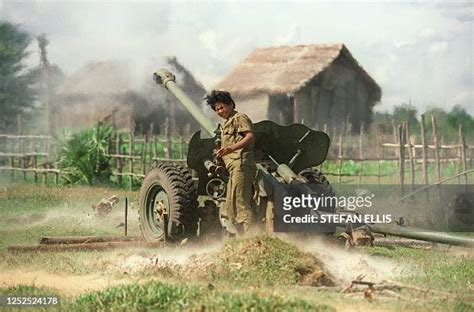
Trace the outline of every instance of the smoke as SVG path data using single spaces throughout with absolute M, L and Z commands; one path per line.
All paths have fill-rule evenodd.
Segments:
M 388 260 L 363 254 L 356 251 L 350 251 L 344 250 L 342 246 L 337 246 L 321 238 L 314 238 L 303 240 L 291 239 L 296 245 L 305 250 L 312 253 L 324 264 L 324 268 L 341 284 L 348 284 L 360 277 L 367 281 L 374 282 L 378 282 L 392 280 L 400 276 L 402 272 L 406 272 L 412 269 L 404 265 Z
M 383 97 L 379 110 L 386 110 L 411 98 L 413 104 L 422 108 L 435 104 L 448 108 L 461 103 L 472 113 L 472 62 L 472 28 L 473 4 L 467 1 L 456 4 L 430 3 L 291 3 L 175 2 L 49 2 L 35 1 L 23 2 L 1 1 L 0 18 L 18 23 L 35 35 L 46 33 L 51 42 L 48 48 L 51 63 L 57 64 L 69 75 L 90 61 L 125 60 L 130 64 L 132 83 L 141 86 L 162 63 L 165 56 L 176 56 L 208 90 L 227 74 L 255 48 L 290 44 L 345 43 L 354 56 L 382 87 Z M 39 63 L 36 47 L 32 46 L 31 64 Z

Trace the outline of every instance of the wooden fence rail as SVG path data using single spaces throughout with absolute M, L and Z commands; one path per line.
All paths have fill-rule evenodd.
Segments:
M 448 166 L 456 165 L 456 173 L 473 169 L 474 145 L 468 145 L 462 128 L 458 128 L 458 142 L 445 142 L 440 138 L 435 117 L 431 118 L 432 128 L 430 141 L 424 125 L 426 118 L 422 114 L 419 139 L 417 143 L 408 124 L 404 123 L 396 127 L 396 136 L 390 136 L 395 142 L 382 142 L 384 135 L 372 129 L 365 131 L 363 126 L 357 136 L 350 135 L 350 125 L 338 133 L 329 134 L 333 141 L 326 162 L 320 165 L 320 169 L 326 175 L 338 178 L 333 183 L 344 183 L 343 178 L 354 178 L 359 185 L 371 178 L 377 178 L 377 184 L 381 184 L 381 178 L 395 176 L 400 186 L 402 196 L 405 184 L 411 185 L 413 189 L 418 177 L 423 184 L 438 182 L 446 178 L 442 171 Z M 151 135 L 152 131 L 138 137 L 132 131 L 128 133 L 113 133 L 108 139 L 108 150 L 106 156 L 110 158 L 112 173 L 117 179 L 117 184 L 122 185 L 126 182 L 132 188 L 134 179 L 142 179 L 155 163 L 164 161 L 185 164 L 188 142 L 182 137 L 173 139 L 166 130 L 163 136 Z M 19 172 L 23 179 L 27 180 L 27 174 L 32 173 L 36 183 L 42 175 L 42 182 L 46 184 L 50 175 L 55 183 L 59 183 L 60 177 L 69 174 L 57 168 L 58 143 L 51 136 L 32 135 L 0 134 L 0 173 L 7 174 L 12 178 L 17 178 L 14 172 Z M 396 165 L 397 171 L 389 173 L 381 173 L 384 161 Z M 356 163 L 358 167 L 355 173 L 344 172 L 347 162 Z M 376 166 L 376 172 L 368 171 L 369 163 Z M 468 174 L 460 176 L 464 183 L 468 183 Z M 430 175 L 429 170 L 434 168 L 435 175 Z M 328 132 L 328 126 L 323 127 Z

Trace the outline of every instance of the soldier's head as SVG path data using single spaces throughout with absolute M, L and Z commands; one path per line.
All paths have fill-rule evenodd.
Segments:
M 223 91 L 213 90 L 210 95 L 207 95 L 206 98 L 207 104 L 222 118 L 226 119 L 230 117 L 235 108 L 235 103 L 232 98 L 229 92 Z

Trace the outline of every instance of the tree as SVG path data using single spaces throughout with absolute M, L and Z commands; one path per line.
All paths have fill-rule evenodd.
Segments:
M 404 122 L 408 122 L 412 128 L 417 126 L 418 125 L 418 121 L 416 116 L 417 114 L 417 109 L 413 106 L 410 104 L 401 104 L 403 105 L 398 105 L 393 108 L 393 117 L 396 124 L 400 124 Z
M 462 125 L 464 133 L 468 136 L 472 136 L 474 132 L 474 118 L 466 112 L 466 111 L 462 106 L 458 105 L 457 105 L 453 107 L 453 108 L 449 113 L 447 117 L 447 122 L 452 128 L 457 130 L 460 124 L 461 125 Z
M 17 117 L 25 113 L 29 108 L 33 107 L 35 98 L 34 81 L 30 73 L 25 67 L 23 62 L 28 55 L 26 50 L 32 38 L 27 32 L 20 30 L 18 26 L 5 22 L 0 22 L 0 123 L 0 131 L 10 131 L 15 128 L 17 121 Z

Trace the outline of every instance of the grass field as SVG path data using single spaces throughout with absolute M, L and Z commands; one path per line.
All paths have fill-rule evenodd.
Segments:
M 16 244 L 36 244 L 40 236 L 83 235 L 123 235 L 123 197 L 129 197 L 135 208 L 138 193 L 111 188 L 73 187 L 48 187 L 30 184 L 0 183 L 0 295 L 58 295 L 61 299 L 60 309 L 78 311 L 92 310 L 105 311 L 156 310 L 252 310 L 271 311 L 276 310 L 349 311 L 472 311 L 474 307 L 474 255 L 472 250 L 458 247 L 435 246 L 431 248 L 395 247 L 364 247 L 348 252 L 335 243 L 294 240 L 290 237 L 277 238 L 268 236 L 218 242 L 190 243 L 183 246 L 168 246 L 161 248 L 128 248 L 103 251 L 59 252 L 9 252 L 6 247 Z M 363 292 L 343 292 L 354 278 L 365 273 L 364 280 L 373 281 L 384 277 L 411 287 L 393 291 L 375 291 L 368 295 Z M 122 200 L 105 219 L 95 219 L 91 205 L 110 195 L 118 195 Z M 130 210 L 129 235 L 140 236 L 136 208 Z M 320 282 L 320 270 L 335 278 L 332 286 L 313 286 L 317 277 Z

